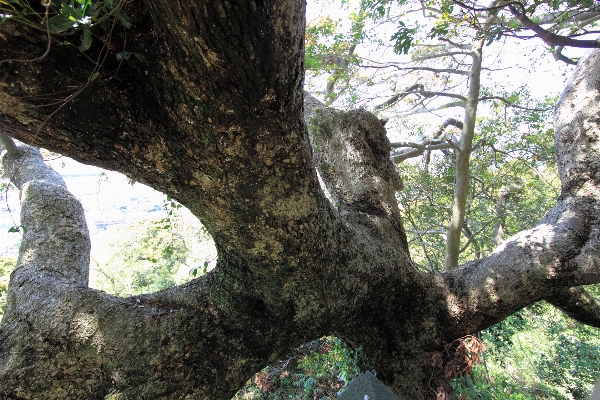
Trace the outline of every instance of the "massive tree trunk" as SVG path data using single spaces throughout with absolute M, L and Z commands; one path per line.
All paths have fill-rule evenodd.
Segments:
M 598 306 L 578 285 L 600 282 L 598 195 L 599 164 L 600 52 L 594 52 L 582 62 L 556 110 L 556 146 L 564 192 L 543 223 L 506 241 L 490 256 L 441 274 L 423 274 L 412 264 L 394 194 L 401 183 L 389 159 L 389 143 L 379 119 L 364 111 L 338 112 L 303 94 L 304 1 L 144 1 L 127 32 L 114 31 L 109 47 L 96 40 L 88 55 L 56 43 L 43 59 L 33 63 L 9 62 L 0 65 L 0 131 L 27 143 L 57 151 L 81 161 L 122 172 L 173 197 L 190 209 L 213 235 L 219 254 L 217 267 L 206 276 L 167 290 L 124 300 L 87 287 L 89 241 L 82 210 L 57 176 L 43 167 L 38 151 L 27 146 L 4 156 L 5 169 L 22 192 L 24 236 L 18 263 L 11 277 L 6 314 L 0 326 L 0 397 L 27 399 L 102 399 L 110 393 L 133 399 L 229 399 L 251 375 L 302 343 L 332 333 L 364 348 L 381 379 L 405 399 L 433 398 L 438 384 L 426 356 L 458 338 L 484 328 L 543 298 L 590 325 L 600 326 Z M 2 26 L 0 58 L 26 59 L 45 52 L 45 35 L 9 21 Z M 148 64 L 132 60 L 118 66 L 113 54 L 103 55 L 122 42 L 127 35 L 128 50 L 143 54 Z

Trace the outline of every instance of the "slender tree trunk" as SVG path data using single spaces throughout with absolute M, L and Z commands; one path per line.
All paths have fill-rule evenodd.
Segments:
M 477 41 L 471 52 L 472 63 L 469 78 L 469 89 L 465 106 L 465 115 L 461 138 L 455 151 L 456 157 L 455 187 L 452 208 L 452 217 L 447 229 L 446 242 L 445 258 L 444 258 L 445 270 L 449 270 L 457 266 L 460 252 L 460 241 L 462 229 L 465 218 L 465 213 L 470 181 L 469 170 L 470 158 L 475 129 L 478 102 L 479 104 L 480 80 L 482 61 L 482 53 L 484 44 L 484 40 L 482 39 Z
M 482 28 L 481 38 L 477 40 L 471 50 L 472 63 L 469 78 L 469 86 L 465 108 L 465 114 L 461 138 L 455 151 L 456 157 L 455 187 L 452 208 L 452 215 L 447 232 L 444 262 L 446 271 L 458 266 L 458 261 L 460 253 L 460 239 L 465 217 L 467 198 L 470 182 L 469 167 L 476 122 L 479 99 L 483 48 L 485 44 L 487 29 L 496 16 L 498 10 L 492 10 Z M 491 7 L 495 6 L 495 1 L 491 3 Z

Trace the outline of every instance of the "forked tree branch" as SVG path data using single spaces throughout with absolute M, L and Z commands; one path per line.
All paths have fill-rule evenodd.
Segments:
M 519 4 L 520 11 L 513 5 L 509 5 L 508 7 L 511 12 L 521 23 L 525 27 L 536 33 L 544 42 L 550 45 L 555 45 L 582 48 L 600 48 L 600 40 L 581 40 L 575 39 L 565 36 L 555 34 L 537 24 L 527 17 L 525 13 L 524 6 L 520 3 L 511 3 L 514 4 Z
M 479 12 L 496 10 L 502 8 L 508 8 L 513 15 L 523 26 L 532 31 L 546 43 L 553 46 L 553 45 L 573 47 L 584 48 L 600 48 L 600 39 L 596 40 L 580 40 L 565 36 L 555 34 L 550 31 L 545 29 L 530 19 L 526 15 L 525 7 L 522 2 L 514 1 L 508 2 L 492 7 L 472 7 L 459 0 L 452 0 L 452 2 L 465 9 Z
M 433 139 L 427 139 L 420 143 L 406 142 L 396 142 L 389 144 L 393 148 L 397 148 L 406 147 L 411 148 L 393 156 L 391 158 L 393 162 L 398 163 L 410 158 L 418 157 L 426 151 L 449 149 L 450 148 L 455 148 L 456 145 L 451 140 L 443 141 L 440 137 L 448 126 L 454 126 L 462 130 L 463 126 L 463 123 L 453 118 L 447 118 L 435 133 Z

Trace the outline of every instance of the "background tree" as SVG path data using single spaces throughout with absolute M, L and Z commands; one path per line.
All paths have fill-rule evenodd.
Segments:
M 472 153 L 479 155 L 479 149 L 485 142 L 474 139 L 480 128 L 477 121 L 477 110 L 481 102 L 501 101 L 505 107 L 528 108 L 521 104 L 519 90 L 503 94 L 501 88 L 491 86 L 493 72 L 503 71 L 500 64 L 503 57 L 498 55 L 507 41 L 504 36 L 508 31 L 500 2 L 493 2 L 489 8 L 477 6 L 462 8 L 452 2 L 408 2 L 362 1 L 357 6 L 357 10 L 350 13 L 352 23 L 344 35 L 341 22 L 329 19 L 319 20 L 309 32 L 310 38 L 309 59 L 323 60 L 340 59 L 347 73 L 345 77 L 347 84 L 339 89 L 342 95 L 350 85 L 352 93 L 345 96 L 346 103 L 378 101 L 368 95 L 358 96 L 356 92 L 371 93 L 387 93 L 391 84 L 392 92 L 385 101 L 380 101 L 374 106 L 389 122 L 392 131 L 399 129 L 397 116 L 417 115 L 404 123 L 403 128 L 415 132 L 418 125 L 421 130 L 415 141 L 405 140 L 391 143 L 397 150 L 393 160 L 400 162 L 427 152 L 428 159 L 432 151 L 453 152 L 456 163 L 451 217 L 442 229 L 446 239 L 445 254 L 445 268 L 450 269 L 457 265 L 460 253 L 467 247 L 475 244 L 465 224 L 470 180 L 470 162 Z M 354 57 L 341 57 L 336 49 L 343 48 L 344 44 L 353 46 Z M 424 113 L 432 114 L 437 111 L 440 124 L 422 123 Z M 327 64 L 310 62 L 316 73 L 329 69 Z M 361 53 L 379 53 L 377 60 L 361 57 Z M 333 79 L 327 81 L 326 98 L 330 99 Z M 356 48 L 355 38 L 360 38 L 362 47 L 359 53 L 354 52 Z M 484 60 L 484 49 L 495 55 Z M 319 35 L 326 38 L 321 42 L 333 44 L 319 46 Z M 390 37 L 384 37 L 389 30 L 398 30 Z M 545 108 L 539 104 L 539 109 L 531 110 L 538 113 Z M 331 77 L 340 75 L 339 66 Z M 397 57 L 380 56 L 394 52 Z M 546 110 L 551 110 L 551 103 L 545 103 Z M 378 71 L 368 78 L 369 70 Z M 444 119 L 439 115 L 440 111 L 449 117 Z M 461 243 L 461 232 L 467 237 Z M 420 13 L 419 19 L 410 15 Z M 379 28 L 373 33 L 373 24 Z M 481 87 L 487 81 L 489 85 Z
M 81 209 L 56 175 L 44 168 L 38 153 L 30 148 L 17 149 L 4 158 L 6 169 L 23 194 L 23 225 L 27 227 L 16 269 L 11 278 L 6 314 L 0 327 L 0 391 L 6 396 L 55 398 L 105 396 L 230 398 L 251 374 L 303 342 L 332 333 L 364 348 L 380 377 L 398 393 L 417 400 L 444 390 L 424 360 L 450 343 L 465 343 L 460 338 L 492 324 L 543 297 L 586 323 L 597 324 L 597 305 L 578 285 L 598 282 L 595 158 L 596 111 L 598 54 L 593 52 L 581 66 L 557 109 L 555 124 L 562 195 L 538 227 L 519 233 L 487 257 L 440 274 L 422 273 L 411 262 L 394 192 L 402 186 L 389 159 L 389 142 L 379 119 L 364 111 L 338 112 L 303 94 L 304 2 L 198 2 L 184 5 L 148 0 L 146 10 L 129 18 L 130 31 L 113 29 L 89 42 L 83 27 L 83 48 L 57 47 L 48 52 L 51 5 L 45 5 L 47 32 L 31 30 L 10 19 L 2 25 L 7 42 L 0 55 L 6 60 L 40 58 L 36 63 L 4 62 L 0 88 L 6 108 L 0 114 L 0 128 L 16 138 L 129 174 L 177 199 L 199 217 L 213 237 L 220 255 L 215 270 L 185 285 L 123 300 L 88 288 L 89 244 Z M 124 37 L 131 38 L 129 52 L 144 57 L 124 66 L 107 55 Z M 69 90 L 61 72 L 69 71 L 77 101 L 62 97 L 57 111 L 49 94 Z M 78 28 L 87 21 L 62 6 L 57 12 Z

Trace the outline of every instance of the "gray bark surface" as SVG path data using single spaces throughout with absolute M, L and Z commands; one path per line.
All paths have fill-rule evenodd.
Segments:
M 364 110 L 341 112 L 327 108 L 303 93 L 304 1 L 180 1 L 146 0 L 127 33 L 133 50 L 142 53 L 149 62 L 118 65 L 110 56 L 101 66 L 101 76 L 47 120 L 55 109 L 44 101 L 47 95 L 64 89 L 65 70 L 73 81 L 85 82 L 95 66 L 75 48 L 58 46 L 38 63 L 3 63 L 0 77 L 0 131 L 32 145 L 49 148 L 88 163 L 116 170 L 166 193 L 189 208 L 211 232 L 219 253 L 217 267 L 205 276 L 167 290 L 125 299 L 87 288 L 89 241 L 82 209 L 57 176 L 43 164 L 36 150 L 23 146 L 17 156 L 5 155 L 3 163 L 12 181 L 21 189 L 25 232 L 19 259 L 11 278 L 6 313 L 0 325 L 0 397 L 27 399 L 103 399 L 110 393 L 128 399 L 228 399 L 258 370 L 306 342 L 332 333 L 365 350 L 380 379 L 403 399 L 434 399 L 437 382 L 426 355 L 461 337 L 489 326 L 525 306 L 545 298 L 587 323 L 597 324 L 599 314 L 582 290 L 568 289 L 600 281 L 598 199 L 600 111 L 600 53 L 594 51 L 580 65 L 556 109 L 556 149 L 564 189 L 554 208 L 539 225 L 508 239 L 489 257 L 437 274 L 420 273 L 411 261 L 394 193 L 401 183 L 389 159 L 389 145 L 382 122 Z M 0 49 L 1 58 L 24 58 L 44 53 L 44 37 L 8 21 L 2 26 L 7 45 Z M 88 56 L 99 54 L 101 43 L 94 44 Z

